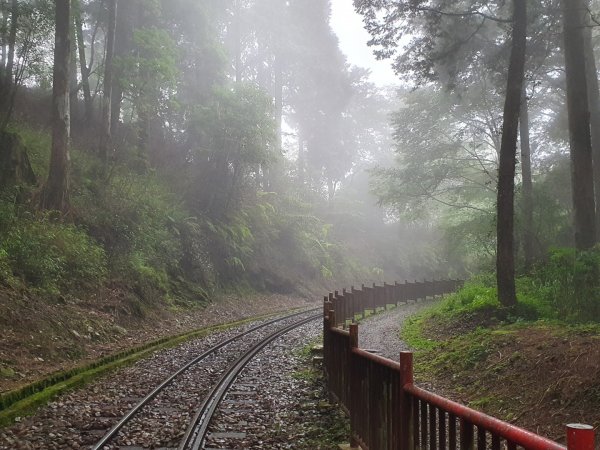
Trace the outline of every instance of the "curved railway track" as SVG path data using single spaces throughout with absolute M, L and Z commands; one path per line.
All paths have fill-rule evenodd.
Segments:
M 218 381 L 208 393 L 199 410 L 188 428 L 180 445 L 179 449 L 201 448 L 211 416 L 233 381 L 253 357 L 257 353 L 277 338 L 296 328 L 321 317 L 321 314 L 314 314 L 296 321 L 277 330 L 260 339 L 235 360 L 224 372 Z M 179 377 L 193 367 L 212 356 L 216 354 L 227 346 L 241 341 L 250 335 L 272 325 L 320 310 L 322 308 L 318 308 L 273 319 L 255 326 L 228 339 L 224 340 L 213 346 L 184 365 L 167 378 L 137 403 L 93 446 L 91 450 L 101 450 L 113 442 L 119 433 L 125 426 L 133 421 L 144 408 Z
M 197 450 L 201 449 L 207 433 L 209 424 L 212 417 L 216 411 L 217 407 L 227 392 L 232 383 L 243 370 L 254 356 L 273 341 L 296 328 L 321 317 L 320 313 L 298 321 L 272 333 L 251 347 L 247 352 L 240 356 L 236 362 L 226 370 L 215 386 L 211 389 L 191 423 L 178 449 L 181 450 Z

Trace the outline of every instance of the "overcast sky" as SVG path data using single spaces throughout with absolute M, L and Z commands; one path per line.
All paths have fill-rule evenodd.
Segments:
M 372 49 L 367 46 L 367 43 L 370 38 L 369 34 L 364 30 L 361 17 L 354 10 L 352 0 L 332 0 L 332 14 L 331 23 L 332 27 L 339 37 L 341 50 L 348 56 L 348 61 L 352 64 L 370 69 L 372 73 L 371 76 L 372 81 L 378 85 L 398 84 L 398 80 L 390 66 L 390 60 L 377 61 L 372 53 Z

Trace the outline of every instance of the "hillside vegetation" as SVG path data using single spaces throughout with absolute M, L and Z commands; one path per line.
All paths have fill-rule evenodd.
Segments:
M 548 262 L 537 266 L 532 274 L 518 279 L 519 301 L 517 308 L 508 309 L 499 305 L 492 277 L 479 277 L 467 283 L 462 290 L 444 299 L 440 304 L 409 321 L 402 331 L 402 337 L 416 349 L 415 363 L 417 383 L 424 383 L 447 396 L 494 416 L 562 442 L 565 438 L 564 427 L 566 423 L 586 423 L 595 425 L 600 422 L 600 312 L 600 249 L 577 254 L 571 248 L 553 251 Z

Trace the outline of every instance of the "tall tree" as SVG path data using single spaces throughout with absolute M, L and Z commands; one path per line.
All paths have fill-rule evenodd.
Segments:
M 521 158 L 522 192 L 522 199 L 523 241 L 522 245 L 523 249 L 525 266 L 526 270 L 530 269 L 534 259 L 533 251 L 534 237 L 533 222 L 534 224 L 533 209 L 533 189 L 531 163 L 531 154 L 530 131 L 528 101 L 526 87 L 524 86 L 522 94 L 520 110 L 519 123 Z
M 50 210 L 57 210 L 65 213 L 69 207 L 70 156 L 69 151 L 70 127 L 69 104 L 69 67 L 71 47 L 71 0 L 55 0 L 55 35 L 53 81 L 52 106 L 51 116 L 52 120 L 52 143 L 48 178 L 42 189 L 40 201 L 40 208 Z
M 587 84 L 585 66 L 585 57 L 583 31 L 585 6 L 582 0 L 561 0 L 563 11 L 563 27 L 565 66 L 567 89 L 567 104 L 568 114 L 572 189 L 574 216 L 575 244 L 578 249 L 586 249 L 592 247 L 596 241 L 593 171 Z
M 108 20 L 106 36 L 103 89 L 102 114 L 102 119 L 100 140 L 99 155 L 105 165 L 108 159 L 111 142 L 111 102 L 113 83 L 113 62 L 115 35 L 116 28 L 117 6 L 117 0 L 110 0 L 108 3 Z
M 7 0 L 0 0 L 0 13 L 2 16 L 0 24 L 0 66 L 0 92 L 3 84 L 4 76 L 4 71 L 7 57 L 6 50 L 8 27 L 8 4 Z
M 92 67 L 88 67 L 83 30 L 82 10 L 80 0 L 73 0 L 73 9 L 77 42 L 78 54 L 80 67 L 81 83 L 84 99 L 85 114 L 84 119 L 84 123 L 91 123 L 93 119 L 93 106 L 89 78 Z
M 4 116 L 2 120 L 2 128 L 5 127 L 8 121 L 8 114 L 7 110 L 10 109 L 9 103 L 13 86 L 13 79 L 15 52 L 18 26 L 19 6 L 17 0 L 12 0 L 10 14 L 10 28 L 8 34 L 4 33 L 3 46 L 3 69 L 1 73 L 2 77 L 0 84 L 0 111 Z M 4 22 L 6 22 L 6 16 L 8 16 L 8 10 L 6 9 L 5 14 Z
M 590 116 L 591 136 L 592 154 L 594 174 L 594 185 L 596 213 L 596 221 L 595 226 L 597 235 L 595 239 L 599 239 L 598 233 L 600 233 L 600 91 L 592 37 L 592 27 L 594 24 L 591 19 L 590 14 L 586 12 L 586 25 L 583 32 L 585 49 L 586 69 L 586 74 L 588 93 L 588 101 Z
M 121 60 L 129 56 L 132 48 L 133 40 L 133 34 L 135 26 L 135 18 L 137 10 L 136 0 L 129 0 L 119 4 L 119 13 L 116 19 L 115 39 L 114 48 L 114 56 L 117 60 Z M 122 102 L 123 102 L 124 80 L 125 75 L 122 64 L 115 64 L 113 71 L 113 85 L 111 91 L 111 132 L 115 133 L 119 124 Z
M 4 80 L 5 92 L 8 92 L 11 88 L 13 77 L 13 73 L 15 58 L 16 39 L 18 27 L 19 5 L 17 0 L 12 0 L 11 7 L 10 30 L 8 38 L 8 51 L 6 63 L 6 69 L 4 75 L 5 79 Z
M 503 126 L 499 161 L 497 199 L 497 251 L 496 262 L 498 297 L 501 304 L 508 307 L 516 305 L 514 236 L 514 183 L 516 160 L 516 148 L 518 133 L 519 115 L 523 85 L 525 66 L 527 19 L 527 9 L 526 0 L 513 0 L 513 24 L 511 50 L 507 79 L 507 86 L 503 117 Z

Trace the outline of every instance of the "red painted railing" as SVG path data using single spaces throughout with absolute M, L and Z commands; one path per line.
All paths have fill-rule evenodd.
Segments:
M 345 288 L 341 294 L 336 291 L 323 299 L 330 303 L 327 307 L 335 312 L 336 325 L 346 329 L 346 324 L 353 321 L 358 317 L 364 317 L 366 311 L 375 312 L 403 302 L 409 302 L 453 292 L 464 283 L 460 280 L 433 280 L 435 281 L 411 282 L 389 284 L 385 283 L 381 286 L 374 285 L 370 288 L 363 285 L 360 290 L 352 288 L 347 292 Z
M 440 285 L 432 282 L 385 285 L 326 297 L 324 307 L 324 364 L 330 392 L 350 416 L 351 430 L 351 445 L 366 450 L 446 450 L 520 449 L 531 450 L 594 450 L 594 431 L 592 427 L 575 424 L 567 426 L 567 447 L 427 391 L 414 385 L 412 370 L 412 352 L 402 352 L 398 363 L 358 348 L 358 325 L 351 323 L 346 330 L 338 328 L 354 320 L 355 316 L 364 314 L 365 309 L 375 310 L 397 301 L 406 301 L 444 293 Z M 454 281 L 445 285 L 450 289 L 456 289 L 460 282 Z

